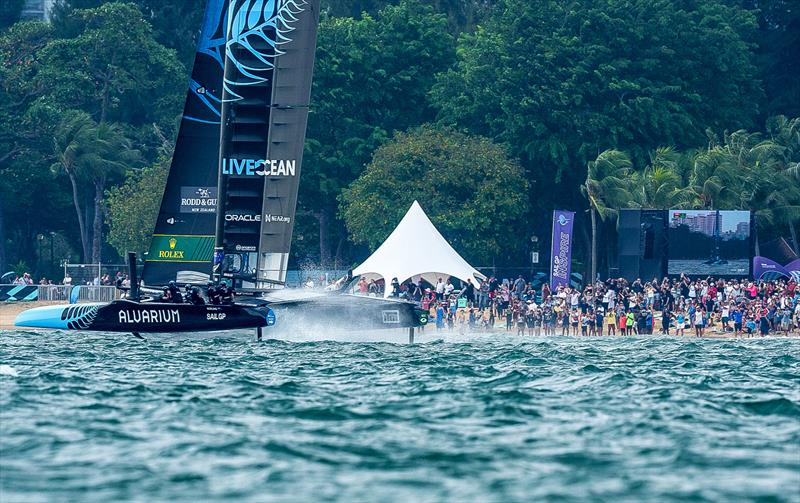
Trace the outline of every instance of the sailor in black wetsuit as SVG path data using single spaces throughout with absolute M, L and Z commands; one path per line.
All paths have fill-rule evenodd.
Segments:
M 209 304 L 218 305 L 222 302 L 221 301 L 219 290 L 214 284 L 213 282 L 207 282 L 207 291 L 206 293 Z
M 190 303 L 194 305 L 204 305 L 205 303 L 204 299 L 200 294 L 200 289 L 197 287 L 191 287 L 187 295 L 186 300 Z
M 162 294 L 158 299 L 159 302 L 171 303 L 172 301 L 169 288 L 165 285 L 162 290 Z
M 168 285 L 170 296 L 170 301 L 173 303 L 182 303 L 183 299 L 181 293 L 179 289 L 176 285 L 174 281 L 170 281 Z
M 231 287 L 224 283 L 223 283 L 218 287 L 218 291 L 221 297 L 221 304 L 232 304 L 234 299 L 235 294 L 235 290 Z

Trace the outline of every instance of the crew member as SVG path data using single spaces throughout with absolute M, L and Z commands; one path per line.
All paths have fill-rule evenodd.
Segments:
M 233 287 L 229 286 L 225 283 L 222 283 L 219 288 L 221 296 L 221 300 L 222 304 L 232 304 L 235 296 L 235 291 Z
M 168 287 L 170 295 L 170 299 L 172 303 L 182 303 L 183 299 L 181 293 L 179 289 L 176 285 L 174 281 L 169 281 Z
M 209 281 L 207 284 L 207 288 L 206 295 L 209 303 L 214 305 L 218 305 L 221 303 L 219 293 L 213 282 Z
M 200 294 L 200 289 L 197 287 L 192 287 L 187 294 L 187 301 L 194 305 L 204 305 L 205 303 L 204 299 Z
M 173 301 L 172 300 L 169 288 L 165 285 L 162 289 L 162 293 L 158 300 L 161 302 L 171 303 Z

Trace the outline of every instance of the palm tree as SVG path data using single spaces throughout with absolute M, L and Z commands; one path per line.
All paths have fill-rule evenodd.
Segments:
M 730 135 L 726 135 L 725 143 L 721 145 L 712 143 L 706 151 L 699 152 L 695 157 L 692 171 L 689 177 L 689 187 L 697 201 L 698 206 L 704 209 L 716 209 L 735 206 L 741 186 L 740 174 L 743 159 L 741 150 L 754 143 L 754 138 L 744 131 L 738 131 Z
M 81 112 L 71 112 L 63 118 L 54 135 L 54 153 L 57 161 L 50 167 L 54 173 L 64 172 L 71 181 L 73 201 L 77 216 L 84 260 L 88 260 L 90 256 L 90 248 L 89 239 L 81 207 L 78 185 L 82 170 L 87 163 L 92 163 L 96 154 L 92 146 L 94 134 L 95 123 L 88 114 Z
M 130 142 L 117 125 L 106 123 L 96 124 L 89 115 L 82 112 L 73 112 L 65 116 L 57 129 L 54 139 L 54 152 L 57 160 L 52 166 L 54 173 L 64 172 L 69 178 L 72 186 L 73 200 L 77 215 L 82 244 L 84 260 L 100 261 L 105 190 L 108 179 L 121 173 L 127 168 L 139 162 L 139 152 L 133 149 Z M 80 202 L 80 185 L 84 182 L 91 184 L 94 194 L 93 204 L 94 212 L 91 241 Z
M 643 171 L 632 173 L 630 186 L 631 200 L 626 206 L 643 208 L 664 209 L 684 207 L 693 199 L 691 192 L 685 187 L 680 174 L 682 155 L 670 147 L 663 147 L 656 150 L 651 156 L 651 162 Z
M 586 180 L 581 187 L 582 192 L 589 202 L 592 232 L 592 241 L 591 264 L 592 284 L 597 279 L 597 215 L 604 221 L 618 216 L 618 209 L 626 204 L 631 199 L 630 188 L 630 175 L 632 162 L 626 153 L 614 149 L 602 152 L 595 160 L 588 163 Z
M 99 150 L 96 161 L 87 166 L 87 176 L 90 180 L 94 188 L 94 210 L 92 256 L 92 262 L 96 263 L 100 261 L 104 215 L 105 211 L 105 193 L 108 180 L 125 172 L 128 168 L 140 163 L 140 155 L 138 151 L 133 149 L 130 140 L 125 136 L 117 125 L 108 123 L 100 123 L 96 129 L 95 143 Z

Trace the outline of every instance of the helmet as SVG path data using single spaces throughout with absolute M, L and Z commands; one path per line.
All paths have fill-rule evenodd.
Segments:
M 213 286 L 214 283 L 212 281 L 208 281 L 207 284 L 208 288 L 209 287 Z
M 174 287 L 175 285 L 175 281 L 169 281 L 168 285 L 171 287 Z
M 161 289 L 166 292 L 167 291 L 170 289 L 166 286 L 165 286 Z

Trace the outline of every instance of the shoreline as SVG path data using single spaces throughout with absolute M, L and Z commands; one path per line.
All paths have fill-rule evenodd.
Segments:
M 759 333 L 738 335 L 728 332 L 721 332 L 713 331 L 700 337 L 690 334 L 679 336 L 673 333 L 663 334 L 656 332 L 652 334 L 623 335 L 615 335 L 611 336 L 606 334 L 600 336 L 564 335 L 557 333 L 549 337 L 572 337 L 576 338 L 597 337 L 636 337 L 640 338 L 649 337 L 662 337 L 692 339 L 742 339 L 740 340 L 771 338 L 800 339 L 800 332 L 795 332 L 788 334 L 779 334 L 771 333 L 763 337 Z M 16 316 L 21 312 L 28 309 L 50 305 L 63 304 L 63 301 L 35 301 L 31 302 L 9 302 L 0 304 L 0 330 L 17 330 L 13 323 Z M 491 335 L 498 336 L 506 335 L 514 337 L 533 339 L 549 336 L 539 335 L 518 335 L 515 329 L 507 331 L 497 326 L 492 330 L 488 331 L 481 329 L 472 332 L 468 331 L 463 333 L 457 329 L 449 330 L 450 329 L 436 330 L 435 324 L 431 323 L 426 330 L 417 330 L 417 336 L 439 335 L 444 336 L 450 335 L 469 336 Z M 25 328 L 26 331 L 36 331 L 48 329 Z

